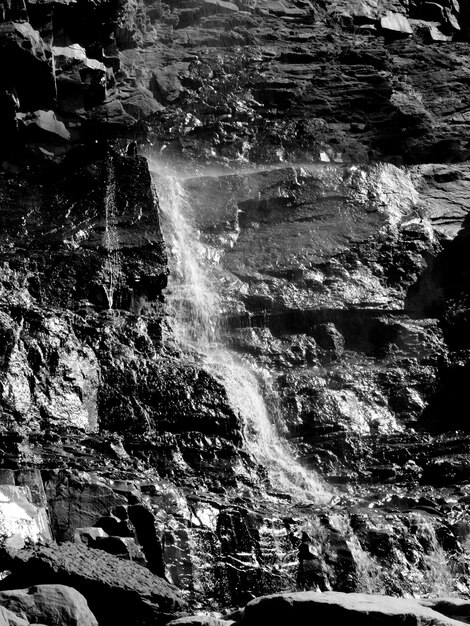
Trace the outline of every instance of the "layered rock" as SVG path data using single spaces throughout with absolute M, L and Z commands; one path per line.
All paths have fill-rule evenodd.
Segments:
M 98 602 L 102 591 L 113 601 L 121 591 L 138 604 L 116 604 L 115 611 L 136 610 L 128 619 L 166 620 L 179 604 L 162 575 L 184 589 L 195 607 L 242 605 L 253 595 L 297 587 L 421 594 L 435 591 L 468 593 L 468 434 L 464 406 L 468 365 L 468 293 L 466 261 L 468 196 L 468 9 L 456 2 L 336 1 L 320 2 L 192 0 L 184 4 L 57 2 L 3 2 L 0 29 L 1 202 L 0 339 L 3 477 L 1 510 L 19 510 L 18 522 L 1 525 L 9 549 L 21 549 L 25 539 L 49 540 L 46 507 L 54 540 L 78 542 L 15 555 L 26 560 L 21 584 L 70 582 L 85 592 L 101 620 L 110 619 Z M 144 148 L 156 176 L 166 174 L 167 161 L 177 161 L 210 278 L 219 289 L 219 338 L 258 383 L 243 389 L 266 405 L 278 432 L 289 440 L 287 460 L 327 477 L 331 484 L 330 505 L 298 503 L 299 491 L 286 493 L 263 458 L 262 431 L 250 425 L 233 388 L 231 363 L 212 363 L 174 331 L 173 309 L 163 303 L 169 268 L 147 162 L 136 153 Z M 148 589 L 162 587 L 168 605 Z M 256 171 L 242 169 L 249 161 L 264 164 Z M 203 162 L 217 167 L 196 175 Z M 109 584 L 113 569 L 124 579 Z

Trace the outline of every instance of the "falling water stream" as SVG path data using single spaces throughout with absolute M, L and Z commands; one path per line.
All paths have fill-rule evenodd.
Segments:
M 281 439 L 274 424 L 276 416 L 272 414 L 278 405 L 270 374 L 264 370 L 256 371 L 254 367 L 236 355 L 224 344 L 220 328 L 220 303 L 215 282 L 206 269 L 208 262 L 208 248 L 202 241 L 199 233 L 193 222 L 192 207 L 181 180 L 173 174 L 164 176 L 154 176 L 162 217 L 162 224 L 172 266 L 171 277 L 166 299 L 171 315 L 174 334 L 182 343 L 198 352 L 207 370 L 222 383 L 232 406 L 237 409 L 243 420 L 246 446 L 253 459 L 267 468 L 273 488 L 291 494 L 296 500 L 316 502 L 330 498 L 316 473 L 307 470 L 296 461 L 287 443 Z M 270 396 L 269 411 L 259 383 Z
M 104 201 L 105 207 L 104 244 L 106 252 L 106 257 L 103 270 L 103 285 L 109 310 L 112 310 L 119 271 L 119 260 L 118 256 L 119 242 L 114 224 L 116 196 L 116 187 L 112 165 L 108 162 L 107 169 L 107 176 L 106 193 Z

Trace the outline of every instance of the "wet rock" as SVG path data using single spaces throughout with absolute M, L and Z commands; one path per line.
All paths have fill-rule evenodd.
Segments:
M 125 111 L 122 103 L 118 100 L 111 100 L 93 108 L 88 115 L 89 122 L 101 126 L 106 126 L 110 132 L 116 131 L 125 132 L 125 130 L 135 124 L 135 119 Z
M 53 626 L 97 626 L 98 622 L 90 610 L 84 597 L 73 588 L 55 584 L 56 585 L 39 585 L 26 589 L 0 592 L 0 604 L 7 609 L 29 622 L 36 623 L 43 623 Z

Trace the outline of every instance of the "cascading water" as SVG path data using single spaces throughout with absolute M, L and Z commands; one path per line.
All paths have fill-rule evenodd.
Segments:
M 113 222 L 115 209 L 116 193 L 114 175 L 114 171 L 111 163 L 107 163 L 107 174 L 106 195 L 104 200 L 105 210 L 104 245 L 106 252 L 106 257 L 103 269 L 103 285 L 109 310 L 113 309 L 114 298 L 119 270 L 119 260 L 118 256 L 119 246 L 119 242 Z
M 244 421 L 246 445 L 251 456 L 259 463 L 267 468 L 272 485 L 300 500 L 317 502 L 331 498 L 316 474 L 303 468 L 295 459 L 287 443 L 282 441 L 270 416 L 259 382 L 269 391 L 273 411 L 277 405 L 274 388 L 268 371 L 262 370 L 256 371 L 252 366 L 235 355 L 224 345 L 220 331 L 220 303 L 214 281 L 207 271 L 211 249 L 201 241 L 200 234 L 192 222 L 191 203 L 180 180 L 174 174 L 163 177 L 156 175 L 155 180 L 162 216 L 162 224 L 173 267 L 167 297 L 174 334 L 180 341 L 196 350 L 202 356 L 205 367 L 223 384 L 230 402 L 239 412 Z
M 162 212 L 167 245 L 173 265 L 171 274 L 172 278 L 167 296 L 167 301 L 175 333 L 179 339 L 207 352 L 210 345 L 215 342 L 217 335 L 216 327 L 218 319 L 218 297 L 209 282 L 207 274 L 203 271 L 202 264 L 206 251 L 195 228 L 190 222 L 190 205 L 181 182 L 174 176 L 156 179 L 158 195 Z

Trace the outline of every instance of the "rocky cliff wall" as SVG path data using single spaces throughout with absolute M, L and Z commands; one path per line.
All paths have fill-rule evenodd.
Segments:
M 466 2 L 348 2 L 187 0 L 182 2 L 12 2 L 1 4 L 0 45 L 0 240 L 1 476 L 0 529 L 5 545 L 5 587 L 74 581 L 104 624 L 126 610 L 127 620 L 162 619 L 182 605 L 178 593 L 155 577 L 165 577 L 180 588 L 193 607 L 217 608 L 243 604 L 254 595 L 296 587 L 417 594 L 468 593 L 469 440 L 465 406 L 468 359 L 467 213 L 469 208 L 468 49 L 469 10 Z M 152 176 L 165 175 L 169 167 L 183 176 L 207 272 L 220 293 L 220 333 L 226 348 L 257 375 L 263 397 L 295 460 L 327 481 L 328 499 L 312 503 L 280 488 L 248 442 L 247 422 L 219 372 L 176 334 L 164 295 L 170 269 Z M 99 610 L 103 588 L 114 603 L 119 594 L 109 577 L 119 570 L 135 603 L 130 611 L 123 599 L 109 616 Z M 50 536 L 63 547 L 28 548 L 28 539 L 50 542 Z

